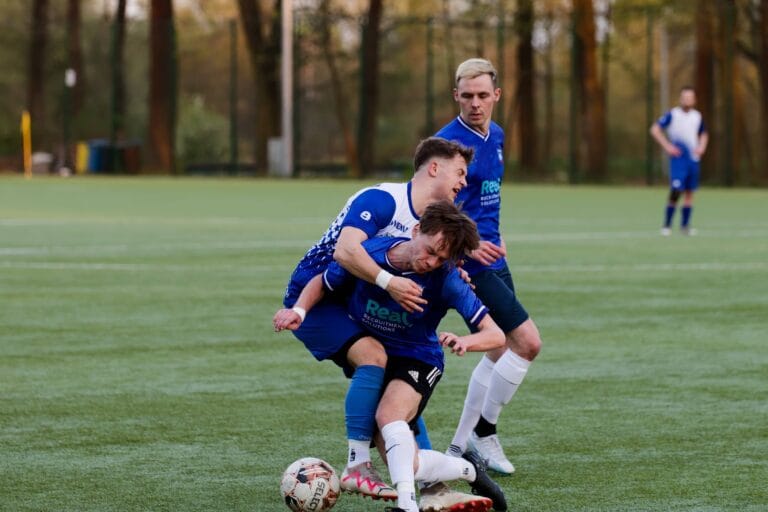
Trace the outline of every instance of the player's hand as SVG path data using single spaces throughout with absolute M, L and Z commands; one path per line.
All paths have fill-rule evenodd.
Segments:
M 273 317 L 273 324 L 275 332 L 279 332 L 286 329 L 290 330 L 294 330 L 298 329 L 302 322 L 300 315 L 291 309 L 279 309 Z
M 406 277 L 393 276 L 387 287 L 387 291 L 392 298 L 405 310 L 410 313 L 417 312 L 421 313 L 424 309 L 420 306 L 427 303 L 427 299 L 421 296 L 422 291 L 421 287 Z
M 472 289 L 475 289 L 475 285 L 471 282 L 471 279 L 467 271 L 462 268 L 460 267 L 462 266 L 458 266 L 456 267 L 460 277 L 465 283 L 469 284 Z
M 450 348 L 451 352 L 459 356 L 463 356 L 466 352 L 467 348 L 465 344 L 460 337 L 452 333 L 446 332 L 441 332 L 439 335 L 439 340 L 440 344 L 444 347 Z
M 485 265 L 490 265 L 502 257 L 506 256 L 506 251 L 505 247 L 496 245 L 489 241 L 481 241 L 479 247 L 471 252 L 470 256 L 475 260 Z
M 699 158 L 700 158 L 704 155 L 705 151 L 702 147 L 698 146 L 694 151 L 694 155 Z
M 681 156 L 682 152 L 676 145 L 670 144 L 666 147 L 666 151 L 670 156 L 674 157 L 678 157 Z

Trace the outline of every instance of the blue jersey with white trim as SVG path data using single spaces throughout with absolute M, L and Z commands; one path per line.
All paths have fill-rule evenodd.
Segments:
M 356 278 L 337 263 L 331 263 L 322 276 L 325 289 L 338 294 L 349 295 L 348 310 L 350 317 L 362 326 L 384 345 L 388 355 L 414 358 L 443 370 L 444 364 L 443 350 L 438 341 L 437 329 L 440 322 L 450 308 L 455 309 L 469 324 L 476 328 L 488 311 L 467 283 L 462 280 L 456 268 L 448 264 L 428 273 L 403 272 L 392 266 L 387 257 L 389 249 L 409 239 L 403 238 L 375 238 L 363 242 L 363 246 L 377 264 L 394 275 L 407 277 L 423 288 L 422 296 L 428 301 L 421 312 L 408 313 L 384 290 L 375 285 Z
M 699 142 L 699 136 L 706 131 L 702 116 L 700 112 L 692 108 L 687 111 L 678 106 L 672 109 L 659 118 L 657 122 L 660 127 L 666 130 L 667 136 L 670 142 L 679 148 L 683 153 L 681 156 L 693 161 L 699 161 L 700 158 L 694 152 Z
M 501 241 L 499 221 L 501 201 L 501 183 L 504 173 L 503 149 L 504 141 L 504 133 L 501 127 L 492 121 L 488 132 L 485 136 L 468 125 L 459 116 L 437 132 L 436 136 L 458 142 L 465 146 L 474 148 L 474 158 L 468 168 L 467 184 L 458 195 L 456 202 L 461 203 L 464 211 L 476 222 L 481 239 L 501 246 Z M 471 275 L 483 270 L 496 270 L 506 267 L 506 259 L 502 258 L 487 266 L 468 258 L 463 268 Z
M 361 229 L 370 238 L 377 236 L 410 238 L 413 227 L 420 220 L 413 209 L 411 198 L 411 183 L 384 183 L 363 189 L 350 197 L 345 205 L 319 241 L 310 248 L 296 267 L 287 286 L 283 302 L 288 308 L 294 304 L 305 285 L 316 275 L 324 271 L 333 260 L 333 256 L 340 232 L 345 227 L 350 226 Z

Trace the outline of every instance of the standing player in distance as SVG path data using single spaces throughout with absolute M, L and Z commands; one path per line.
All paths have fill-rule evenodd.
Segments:
M 383 385 L 386 354 L 381 344 L 349 323 L 345 302 L 332 296 L 316 305 L 310 313 L 306 313 L 295 303 L 305 285 L 315 276 L 321 273 L 335 260 L 353 275 L 381 288 L 408 313 L 419 313 L 426 302 L 419 286 L 407 277 L 395 276 L 383 269 L 370 257 L 361 244 L 366 239 L 378 236 L 408 237 L 427 205 L 437 200 L 455 200 L 458 193 L 466 184 L 467 167 L 473 151 L 453 142 L 433 137 L 424 140 L 417 146 L 414 158 L 415 175 L 408 183 L 386 183 L 363 189 L 351 197 L 321 239 L 307 252 L 294 271 L 288 284 L 283 303 L 306 317 L 294 334 L 318 360 L 330 359 L 339 366 L 351 380 L 345 403 L 345 421 L 348 439 L 348 462 L 341 476 L 341 486 L 346 491 L 359 493 L 375 498 L 396 499 L 396 492 L 384 482 L 371 465 L 369 446 L 375 430 L 375 412 Z M 422 430 L 422 447 L 428 446 L 427 430 Z
M 460 110 L 459 116 L 438 131 L 437 136 L 458 142 L 475 150 L 475 157 L 468 170 L 467 185 L 458 196 L 466 212 L 477 224 L 481 240 L 479 248 L 473 251 L 463 266 L 471 278 L 477 295 L 489 309 L 492 317 L 506 334 L 506 346 L 487 352 L 472 373 L 462 414 L 448 453 L 459 456 L 469 447 L 474 449 L 487 461 L 490 468 L 500 473 L 511 474 L 515 468 L 505 455 L 496 432 L 496 425 L 503 407 L 511 400 L 524 378 L 531 363 L 540 351 L 542 343 L 538 329 L 518 299 L 506 260 L 506 250 L 500 231 L 501 184 L 504 172 L 503 152 L 504 134 L 502 128 L 491 120 L 493 110 L 501 95 L 501 89 L 497 87 L 497 72 L 491 63 L 485 59 L 473 58 L 459 64 L 455 75 L 456 87 L 453 93 Z
M 650 127 L 650 133 L 670 158 L 670 192 L 665 212 L 664 223 L 660 233 L 664 236 L 670 236 L 673 217 L 681 194 L 684 193 L 684 203 L 681 213 L 681 230 L 683 234 L 692 234 L 696 233 L 690 227 L 694 191 L 698 188 L 700 168 L 698 163 L 706 150 L 709 138 L 700 112 L 694 108 L 696 101 L 696 94 L 692 87 L 686 86 L 681 89 L 678 106 L 665 113 L 659 120 Z
M 450 347 L 455 354 L 462 355 L 467 351 L 483 351 L 504 346 L 504 334 L 488 314 L 487 310 L 456 270 L 454 263 L 479 244 L 479 237 L 474 222 L 448 200 L 429 205 L 420 221 L 413 229 L 413 238 L 377 238 L 365 241 L 363 245 L 375 262 L 395 275 L 410 276 L 423 290 L 423 296 L 427 301 L 419 313 L 407 312 L 385 292 L 374 285 L 357 279 L 335 262 L 323 274 L 311 279 L 295 303 L 307 312 L 327 293 L 341 294 L 347 299 L 349 316 L 357 327 L 381 341 L 387 352 L 386 386 L 375 416 L 384 442 L 391 479 L 397 489 L 397 511 L 419 512 L 415 497 L 415 480 L 436 481 L 466 479 L 476 492 L 490 499 L 471 496 L 456 510 L 484 512 L 492 506 L 497 510 L 507 510 L 503 491 L 486 475 L 483 461 L 473 452 L 462 459 L 448 456 L 432 450 L 417 450 L 411 424 L 422 412 L 444 370 L 443 346 Z M 451 333 L 437 333 L 436 329 L 449 308 L 455 308 L 477 332 L 466 336 L 457 336 Z M 296 329 L 301 325 L 301 314 L 290 308 L 277 311 L 274 320 L 275 330 Z M 423 511 L 441 511 L 447 509 L 421 507 Z

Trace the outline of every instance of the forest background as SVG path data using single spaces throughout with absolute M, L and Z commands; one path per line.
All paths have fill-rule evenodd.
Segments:
M 483 56 L 496 63 L 503 94 L 494 119 L 505 128 L 508 176 L 521 181 L 588 183 L 663 183 L 666 161 L 648 135 L 648 126 L 676 102 L 680 86 L 694 85 L 712 140 L 703 164 L 703 182 L 728 186 L 765 186 L 768 182 L 768 0 L 294 0 L 291 5 L 293 42 L 293 176 L 367 176 L 410 173 L 410 159 L 415 145 L 458 113 L 452 95 L 454 67 L 467 57 Z M 180 174 L 221 173 L 263 176 L 270 173 L 270 141 L 280 137 L 281 0 L 4 0 L 0 10 L 0 170 L 20 173 L 23 167 L 20 121 L 24 109 L 31 114 L 33 149 L 56 156 L 51 170 L 74 163 L 76 142 L 105 141 L 110 147 L 137 147 L 140 157 L 110 166 L 112 172 Z

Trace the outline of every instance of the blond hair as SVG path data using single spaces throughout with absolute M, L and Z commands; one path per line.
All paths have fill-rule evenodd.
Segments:
M 456 84 L 463 78 L 471 79 L 486 74 L 490 75 L 495 88 L 496 84 L 497 72 L 491 62 L 485 59 L 479 58 L 471 58 L 461 63 L 457 68 L 455 76 Z

